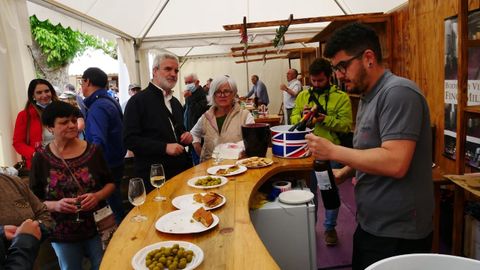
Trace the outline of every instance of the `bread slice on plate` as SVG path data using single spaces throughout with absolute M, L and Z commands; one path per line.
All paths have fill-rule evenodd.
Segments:
M 201 203 L 203 203 L 203 195 L 200 193 L 195 193 L 193 196 L 193 200 L 196 202 Z
M 204 205 L 211 208 L 216 206 L 220 204 L 223 200 L 223 198 L 218 194 L 214 192 L 207 192 L 203 197 L 203 201 Z
M 195 211 L 192 216 L 192 218 L 198 222 L 202 223 L 205 227 L 209 227 L 213 222 L 213 217 L 211 213 L 203 208 L 204 207 L 201 207 Z

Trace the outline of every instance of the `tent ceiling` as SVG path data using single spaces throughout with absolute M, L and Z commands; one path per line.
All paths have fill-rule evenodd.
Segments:
M 181 51 L 195 47 L 188 55 L 202 54 L 206 51 L 220 53 L 225 53 L 223 44 L 233 46 L 238 45 L 240 38 L 237 31 L 223 31 L 223 25 L 242 23 L 243 16 L 247 16 L 247 22 L 255 22 L 288 19 L 289 15 L 293 13 L 294 18 L 301 18 L 336 15 L 344 14 L 337 3 L 349 14 L 377 12 L 386 12 L 408 1 L 406 0 L 298 0 L 294 1 L 264 0 L 204 0 L 200 1 L 192 0 L 82 0 L 29 0 L 28 7 L 30 14 L 36 14 L 41 20 L 49 18 L 54 23 L 60 22 L 64 25 L 110 39 L 122 35 L 139 39 L 145 36 L 145 43 L 141 47 L 146 48 L 168 49 L 182 57 Z M 311 37 L 327 24 L 318 24 L 292 25 L 287 33 L 287 39 L 305 37 Z M 248 31 L 255 37 L 252 43 L 263 43 L 266 39 L 271 40 L 275 34 L 275 28 L 268 29 L 252 29 Z M 64 7 L 78 14 L 82 14 L 118 31 L 106 30 L 86 19 L 59 14 L 60 10 L 59 6 Z M 219 45 L 218 48 L 200 49 L 198 47 L 212 46 Z M 298 28 L 302 33 L 292 34 Z M 309 32 L 304 29 L 311 28 Z M 157 16 L 162 9 L 161 15 Z

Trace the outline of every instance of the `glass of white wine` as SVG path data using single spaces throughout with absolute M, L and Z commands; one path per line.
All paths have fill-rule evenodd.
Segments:
M 164 201 L 167 199 L 166 198 L 160 195 L 160 187 L 163 186 L 166 180 L 165 177 L 164 169 L 162 165 L 163 164 L 152 164 L 151 166 L 150 177 L 150 181 L 152 185 L 156 188 L 157 192 L 157 196 L 155 196 L 153 200 L 158 202 L 160 201 Z
M 145 217 L 147 216 L 141 215 L 140 206 L 141 205 L 145 202 L 146 198 L 146 193 L 144 184 L 142 178 L 133 178 L 129 180 L 128 194 L 128 198 L 130 202 L 131 203 L 138 208 L 138 214 L 134 216 L 133 216 L 131 220 L 135 222 L 142 222 L 147 220 L 149 218 Z

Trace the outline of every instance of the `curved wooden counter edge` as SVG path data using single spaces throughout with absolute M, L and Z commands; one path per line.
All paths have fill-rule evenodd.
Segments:
M 158 232 L 155 228 L 155 223 L 161 216 L 175 210 L 171 203 L 172 199 L 180 195 L 191 193 L 202 192 L 202 190 L 187 186 L 187 180 L 196 176 L 207 175 L 206 169 L 212 166 L 212 162 L 208 161 L 198 165 L 176 176 L 167 182 L 160 190 L 162 195 L 167 197 L 167 201 L 159 203 L 152 201 L 157 191 L 150 192 L 145 203 L 141 208 L 141 213 L 148 216 L 147 222 L 135 223 L 130 220 L 133 215 L 137 214 L 138 209 L 133 209 L 125 218 L 114 235 L 104 255 L 100 269 L 131 269 L 131 259 L 138 251 L 144 247 L 157 242 L 174 240 L 191 242 L 201 247 L 205 255 L 203 263 L 196 269 L 279 269 L 252 225 L 249 212 L 249 203 L 254 193 L 263 183 L 276 174 L 287 171 L 307 171 L 312 169 L 313 158 L 287 159 L 272 157 L 274 163 L 270 166 L 258 169 L 250 169 L 243 174 L 230 177 L 228 184 L 212 190 L 223 195 L 227 198 L 227 203 L 221 208 L 211 211 L 220 218 L 219 224 L 214 228 L 205 232 L 194 234 L 169 234 Z M 232 164 L 236 161 L 224 161 L 222 164 Z

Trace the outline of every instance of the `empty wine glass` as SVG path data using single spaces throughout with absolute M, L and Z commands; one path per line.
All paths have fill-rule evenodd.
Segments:
M 162 165 L 163 164 L 152 164 L 151 166 L 150 177 L 150 181 L 152 185 L 156 188 L 157 192 L 157 196 L 155 196 L 153 200 L 156 201 L 162 201 L 166 200 L 166 198 L 160 195 L 160 187 L 163 186 L 166 180 L 165 177 L 164 169 Z
M 145 217 L 147 216 L 141 215 L 140 206 L 141 205 L 145 202 L 146 198 L 146 193 L 144 184 L 142 178 L 133 178 L 129 180 L 128 194 L 128 198 L 131 203 L 138 208 L 138 214 L 134 216 L 133 216 L 131 220 L 137 222 L 142 222 L 147 220 L 149 218 Z
M 219 165 L 222 160 L 223 160 L 221 156 L 220 148 L 220 144 L 219 139 L 215 139 L 214 142 L 214 147 L 212 153 L 212 158 L 214 159 L 214 163 L 215 165 Z

